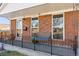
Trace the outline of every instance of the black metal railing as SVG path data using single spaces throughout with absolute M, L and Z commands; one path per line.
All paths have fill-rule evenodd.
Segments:
M 66 41 L 64 46 L 63 44 L 61 45 L 56 45 L 57 41 L 56 43 L 54 42 L 53 44 L 52 40 L 46 40 L 48 41 L 44 40 L 42 42 L 42 40 L 37 42 L 33 42 L 32 39 L 31 39 L 27 41 L 26 42 L 27 38 L 25 41 L 22 37 L 22 40 L 13 40 L 7 39 L 9 40 L 3 39 L 1 37 L 0 42 L 7 44 L 9 44 L 20 47 L 25 48 L 31 49 L 35 51 L 39 51 L 49 53 L 52 55 L 58 55 L 67 56 L 71 56 L 75 55 L 76 57 L 77 53 L 77 44 L 73 45 L 75 46 L 73 47 L 66 46 L 66 43 L 69 43 L 67 42 Z M 34 40 L 36 40 L 36 36 L 35 34 Z M 76 41 L 77 40 L 76 36 L 75 39 Z M 77 41 L 74 42 L 76 43 Z

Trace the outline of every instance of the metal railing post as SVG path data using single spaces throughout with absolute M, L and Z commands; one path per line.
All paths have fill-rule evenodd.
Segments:
M 36 39 L 36 34 L 34 34 L 34 42 Z M 34 44 L 34 52 L 35 50 L 35 42 Z
M 77 56 L 77 48 L 78 47 L 77 43 L 78 45 L 77 40 L 77 36 L 75 36 L 75 45 L 74 49 L 75 53 L 75 56 Z
M 23 48 L 23 39 L 22 37 L 21 47 Z
M 52 42 L 51 33 L 50 33 L 51 45 L 51 56 L 52 54 Z
M 11 44 L 13 45 L 13 40 L 11 40 Z
M 4 50 L 4 37 L 3 39 L 2 46 L 2 50 Z

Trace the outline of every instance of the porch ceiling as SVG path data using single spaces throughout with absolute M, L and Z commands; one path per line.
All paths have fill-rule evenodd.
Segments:
M 40 13 L 40 14 L 43 13 L 49 12 L 52 11 L 52 12 L 56 11 L 69 9 L 73 8 L 73 3 L 47 3 L 45 4 L 44 4 L 32 7 L 23 9 L 17 11 L 11 12 L 5 14 L 1 14 L 0 16 L 7 17 L 8 18 L 12 18 L 21 17 L 33 15 L 36 15 Z

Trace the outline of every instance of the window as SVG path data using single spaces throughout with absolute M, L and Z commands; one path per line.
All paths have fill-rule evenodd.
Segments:
M 63 39 L 63 31 L 64 23 L 63 18 L 63 14 L 58 14 L 60 15 L 54 15 L 53 18 L 53 39 Z
M 36 33 L 39 32 L 39 22 L 37 16 L 36 18 L 32 18 L 32 33 Z
M 22 37 L 22 20 L 18 20 L 18 18 L 16 21 L 16 25 L 17 37 Z

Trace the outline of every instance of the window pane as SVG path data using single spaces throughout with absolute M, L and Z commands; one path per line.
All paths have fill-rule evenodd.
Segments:
M 22 20 L 16 20 L 16 25 L 17 33 L 17 37 L 22 37 Z
M 32 20 L 32 28 L 36 28 L 40 25 L 38 25 L 38 20 Z
M 39 30 L 39 23 L 38 18 L 32 18 L 32 33 L 37 33 Z
M 53 18 L 53 39 L 63 39 L 63 25 L 64 27 L 63 19 L 63 15 L 54 15 Z
M 22 21 L 21 20 L 17 20 L 16 23 L 16 28 L 18 29 L 22 29 Z

